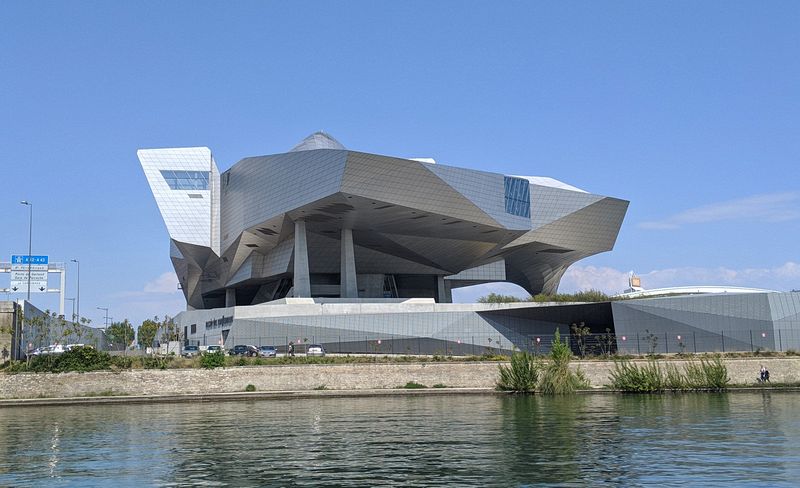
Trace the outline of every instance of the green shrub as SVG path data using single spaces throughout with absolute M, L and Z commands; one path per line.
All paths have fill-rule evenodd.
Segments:
M 148 369 L 166 369 L 168 366 L 175 358 L 174 356 L 154 356 L 150 357 L 146 357 L 142 358 L 142 364 L 143 368 Z
M 568 367 L 572 357 L 571 351 L 568 345 L 560 340 L 559 330 L 556 329 L 551 349 L 550 360 L 542 372 L 539 386 L 542 393 L 559 395 L 573 393 L 577 390 L 584 389 L 589 387 L 589 383 L 582 371 L 573 371 Z
M 131 369 L 133 365 L 133 359 L 129 357 L 123 356 L 113 356 L 111 359 L 111 363 L 113 367 L 120 369 Z
M 434 388 L 447 388 L 446 384 L 438 383 L 431 386 Z
M 200 359 L 200 367 L 207 369 L 211 369 L 225 366 L 225 354 L 221 351 L 215 351 L 217 352 L 203 354 Z
M 716 390 L 723 390 L 729 385 L 730 379 L 727 374 L 727 367 L 723 364 L 720 356 L 716 356 L 712 360 L 701 359 L 701 366 L 705 379 L 705 383 L 704 388 Z
M 34 357 L 28 364 L 22 363 L 19 364 L 20 371 L 43 372 L 64 372 L 75 371 L 80 372 L 102 370 L 110 368 L 112 362 L 111 357 L 108 353 L 97 350 L 91 347 L 75 347 L 68 351 L 60 354 Z
M 531 392 L 535 390 L 538 381 L 539 371 L 539 366 L 533 355 L 527 352 L 516 352 L 511 356 L 510 365 L 498 365 L 500 378 L 496 385 L 499 390 L 521 392 Z
M 256 387 L 254 385 L 250 384 L 248 384 L 245 388 L 245 392 L 254 392 L 256 391 Z
M 645 365 L 639 366 L 628 360 L 620 360 L 615 362 L 615 369 L 611 374 L 611 386 L 616 389 L 629 392 L 657 392 L 664 391 L 665 379 L 657 362 L 651 359 Z
M 668 390 L 682 390 L 687 388 L 687 379 L 685 375 L 680 372 L 677 366 L 670 364 L 665 367 L 665 374 L 663 384 L 664 388 Z
M 663 371 L 656 361 L 652 359 L 645 365 L 638 366 L 627 360 L 616 361 L 615 369 L 611 374 L 611 387 L 628 392 L 658 392 L 666 390 L 693 390 L 704 389 L 721 390 L 726 388 L 730 381 L 727 375 L 727 369 L 719 356 L 709 359 L 702 358 L 699 363 L 695 362 L 687 363 L 682 372 L 675 365 L 667 365 Z
M 427 386 L 413 381 L 410 381 L 400 388 L 411 389 L 418 389 L 427 388 Z

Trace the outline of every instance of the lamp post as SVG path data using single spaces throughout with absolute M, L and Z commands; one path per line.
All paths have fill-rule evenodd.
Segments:
M 68 300 L 72 302 L 72 316 L 71 314 L 72 322 L 75 323 L 76 323 L 75 304 L 75 298 L 66 298 L 66 300 Z
M 98 310 L 104 310 L 105 312 L 105 317 L 104 336 L 106 339 L 108 345 L 107 329 L 108 325 L 108 310 L 110 310 L 106 307 L 97 307 Z
M 30 302 L 31 276 L 31 258 L 32 250 L 31 252 L 32 238 L 32 203 L 25 200 L 20 202 L 20 203 L 29 207 L 29 238 L 28 261 L 27 300 Z
M 80 261 L 77 259 L 71 259 L 71 262 L 73 262 L 77 264 L 77 307 L 78 321 L 80 321 Z

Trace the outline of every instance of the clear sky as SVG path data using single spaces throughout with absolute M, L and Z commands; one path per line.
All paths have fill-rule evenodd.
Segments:
M 137 159 L 137 148 L 209 146 L 223 171 L 243 157 L 284 152 L 312 131 L 325 130 L 351 149 L 396 156 L 435 158 L 440 163 L 512 174 L 550 176 L 586 190 L 632 201 L 615 249 L 575 264 L 562 281 L 561 291 L 594 288 L 616 293 L 625 287 L 627 270 L 637 270 L 645 287 L 718 284 L 790 289 L 800 285 L 800 2 L 647 2 L 427 2 L 196 2 L 38 2 L 0 0 L 0 165 L 3 183 L 0 204 L 0 259 L 28 252 L 28 209 L 18 203 L 24 199 L 34 203 L 33 254 L 49 254 L 52 261 L 81 260 L 81 312 L 99 325 L 105 306 L 115 320 L 177 313 L 184 306 L 168 256 L 168 236 Z M 522 291 L 502 285 L 463 291 L 456 298 L 468 301 L 489 291 Z M 56 295 L 34 295 L 36 306 L 56 309 Z M 70 264 L 68 296 L 75 296 L 75 266 Z

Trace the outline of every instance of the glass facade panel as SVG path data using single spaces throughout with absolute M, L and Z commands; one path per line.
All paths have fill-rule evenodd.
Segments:
M 530 218 L 530 188 L 528 180 L 520 178 L 508 177 L 504 177 L 505 189 L 505 211 L 510 214 Z
M 171 170 L 161 170 L 161 173 L 168 185 L 173 190 L 208 190 L 209 172 L 205 171 L 193 171 Z

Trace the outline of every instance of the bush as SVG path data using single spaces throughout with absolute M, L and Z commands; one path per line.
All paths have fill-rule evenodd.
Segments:
M 649 360 L 646 365 L 639 366 L 630 362 L 629 360 L 621 360 L 615 362 L 615 370 L 611 373 L 612 387 L 619 390 L 631 392 L 657 392 L 663 390 L 665 382 L 658 364 L 653 360 Z
M 142 358 L 142 364 L 143 368 L 148 369 L 166 369 L 168 366 L 175 358 L 174 356 L 155 356 L 151 357 L 146 357 Z
M 510 365 L 499 365 L 499 370 L 500 378 L 496 385 L 499 390 L 521 392 L 531 392 L 535 390 L 538 381 L 539 371 L 539 366 L 532 354 L 527 352 L 516 352 L 511 356 Z
M 686 366 L 687 387 L 690 389 L 700 389 L 721 390 L 726 388 L 730 381 L 727 375 L 727 368 L 722 362 L 720 357 L 717 356 L 711 359 L 702 358 L 699 363 L 693 362 Z
M 111 359 L 111 363 L 113 367 L 120 369 L 131 369 L 133 363 L 133 359 L 129 357 L 123 356 L 113 356 Z
M 200 367 L 207 369 L 212 369 L 225 366 L 225 354 L 221 351 L 215 351 L 217 352 L 203 354 L 200 359 Z
M 97 350 L 91 347 L 74 347 L 69 351 L 56 355 L 40 356 L 32 358 L 30 362 L 24 370 L 35 372 L 63 372 L 76 371 L 80 372 L 101 370 L 110 368 L 111 364 L 111 357 L 108 353 Z
M 245 392 L 254 392 L 256 391 L 256 387 L 254 385 L 250 384 L 248 384 L 245 388 Z
M 411 389 L 418 389 L 427 388 L 427 386 L 413 381 L 410 381 L 400 388 Z
M 628 392 L 658 392 L 666 390 L 697 390 L 701 389 L 722 390 L 726 388 L 730 381 L 727 375 L 727 369 L 719 356 L 709 359 L 701 359 L 699 363 L 693 362 L 687 364 L 682 373 L 675 365 L 668 365 L 665 371 L 661 369 L 655 360 L 650 359 L 646 365 L 638 366 L 627 360 L 620 360 L 615 365 L 615 369 L 611 374 L 613 388 Z
M 568 394 L 573 393 L 577 390 L 584 389 L 589 387 L 589 383 L 584 374 L 579 370 L 574 372 L 568 367 L 572 357 L 571 351 L 568 345 L 560 340 L 559 330 L 556 329 L 551 349 L 550 357 L 550 361 L 542 372 L 540 384 L 540 389 L 542 393 L 549 394 Z

